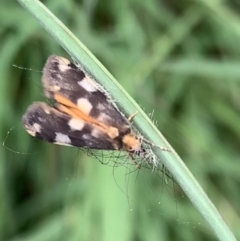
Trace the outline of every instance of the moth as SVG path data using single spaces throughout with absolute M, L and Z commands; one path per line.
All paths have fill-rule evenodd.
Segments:
M 142 139 L 135 134 L 130 126 L 130 122 L 134 115 L 130 116 L 128 119 L 122 114 L 106 92 L 95 80 L 75 65 L 65 58 L 53 55 L 48 58 L 43 70 L 42 79 L 42 83 L 45 96 L 54 102 L 53 107 L 43 102 L 36 102 L 29 106 L 22 118 L 22 122 L 23 126 L 28 133 L 38 139 L 55 144 L 87 148 L 101 150 L 123 150 L 130 154 L 134 154 L 139 155 L 146 152 L 142 146 Z M 161 148 L 167 150 L 167 148 Z

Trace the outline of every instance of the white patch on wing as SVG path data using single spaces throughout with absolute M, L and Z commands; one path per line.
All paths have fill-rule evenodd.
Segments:
M 75 118 L 71 119 L 68 123 L 69 127 L 70 125 L 71 130 L 82 130 L 84 126 L 85 123 L 83 123 L 85 122 L 79 119 L 73 119 Z
M 82 140 L 83 139 L 88 141 L 91 140 L 91 135 L 87 134 L 83 134 L 82 136 Z
M 106 109 L 104 105 L 102 103 L 98 103 L 97 108 L 99 111 L 104 111 Z
M 32 136 L 35 137 L 36 135 L 36 131 L 28 128 L 30 127 L 26 125 L 25 124 L 25 128 L 28 133 Z
M 60 86 L 54 85 L 52 86 L 49 87 L 49 88 L 52 92 L 56 92 L 60 90 L 61 89 Z M 59 78 L 59 77 L 58 76 L 58 78 Z M 60 76 L 60 78 L 61 78 L 61 77 Z
M 71 144 L 71 140 L 70 139 L 67 135 L 57 132 L 56 131 L 55 143 L 58 144 L 58 143 L 61 144 L 67 145 Z
M 38 123 L 34 123 L 33 126 L 33 127 L 35 131 L 36 132 L 40 133 L 41 129 L 41 127 Z
M 53 142 L 53 144 L 64 146 L 68 146 L 73 147 L 73 145 L 65 143 L 57 142 Z
M 60 71 L 63 72 L 67 71 L 68 70 L 72 68 L 69 66 L 68 66 L 70 63 L 70 61 L 62 57 L 58 57 L 56 58 L 59 63 L 59 64 L 58 66 Z
M 88 115 L 93 107 L 91 103 L 85 98 L 81 98 L 77 100 L 77 105 L 80 110 L 87 115 Z
M 85 76 L 85 78 L 79 81 L 78 82 L 79 85 L 89 92 L 93 92 L 97 91 L 96 87 L 94 86 L 93 81 L 89 78 L 91 77 Z
M 100 138 L 102 132 L 99 130 L 95 128 L 93 130 L 92 128 L 91 135 L 96 138 Z
M 46 114 L 50 114 L 50 108 L 43 107 L 43 109 Z
M 107 115 L 103 113 L 99 113 L 101 114 L 96 118 L 101 122 L 104 123 L 108 122 L 111 118 Z

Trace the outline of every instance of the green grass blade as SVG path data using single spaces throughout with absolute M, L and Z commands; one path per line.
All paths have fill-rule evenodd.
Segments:
M 134 120 L 141 133 L 149 140 L 158 145 L 170 147 L 170 146 L 161 134 L 148 117 L 137 104 L 126 92 L 113 77 L 79 40 L 46 8 L 42 5 L 40 1 L 35 0 L 18 0 L 40 23 L 59 43 L 71 56 L 75 61 L 81 63 L 86 70 L 107 90 L 116 101 L 121 110 L 128 115 L 133 113 L 137 110 L 139 114 Z M 227 240 L 232 241 L 236 240 L 231 232 L 216 209 L 190 172 L 176 153 L 170 153 L 161 151 L 157 148 L 154 148 L 154 153 L 168 169 L 173 175 L 176 180 L 194 205 L 199 211 L 212 228 L 215 234 L 220 240 L 225 241 Z

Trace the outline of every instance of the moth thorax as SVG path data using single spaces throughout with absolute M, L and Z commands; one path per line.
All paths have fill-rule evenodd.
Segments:
M 140 140 L 133 134 L 128 134 L 124 136 L 122 140 L 124 146 L 124 150 L 125 149 L 130 152 L 136 151 L 140 150 L 141 146 Z

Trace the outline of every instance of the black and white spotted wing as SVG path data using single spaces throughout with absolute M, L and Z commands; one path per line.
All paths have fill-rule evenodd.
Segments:
M 111 139 L 104 133 L 102 133 L 102 138 L 96 137 L 91 134 L 93 128 L 88 124 L 86 122 L 81 130 L 71 130 L 70 127 L 71 121 L 76 122 L 75 125 L 82 125 L 83 123 L 79 122 L 77 124 L 78 120 L 74 120 L 72 117 L 61 112 L 56 109 L 49 106 L 45 103 L 41 102 L 36 102 L 29 106 L 25 114 L 22 119 L 23 126 L 29 134 L 41 140 L 52 143 L 61 145 L 81 147 L 87 147 L 95 149 L 101 149 L 112 150 L 116 149 Z
M 58 93 L 64 96 L 73 103 L 77 105 L 80 109 L 93 118 L 110 126 L 114 126 L 118 128 L 125 125 L 129 125 L 126 119 L 122 115 L 110 101 L 105 93 L 102 92 L 99 85 L 97 85 L 95 81 L 87 75 L 81 70 L 68 60 L 64 58 L 57 56 L 53 55 L 49 57 L 43 70 L 42 82 L 44 89 L 45 94 L 49 99 L 54 99 L 54 93 Z
M 96 149 L 113 150 L 118 150 L 122 149 L 131 152 L 141 150 L 141 145 L 139 140 L 131 131 L 128 121 L 111 102 L 108 97 L 96 83 L 87 75 L 67 59 L 53 55 L 49 57 L 43 70 L 42 82 L 46 97 L 55 101 L 55 105 L 52 107 L 44 103 L 40 102 L 33 103 L 27 110 L 22 119 L 23 126 L 29 134 L 41 140 L 62 145 L 69 145 L 79 147 L 87 147 Z

